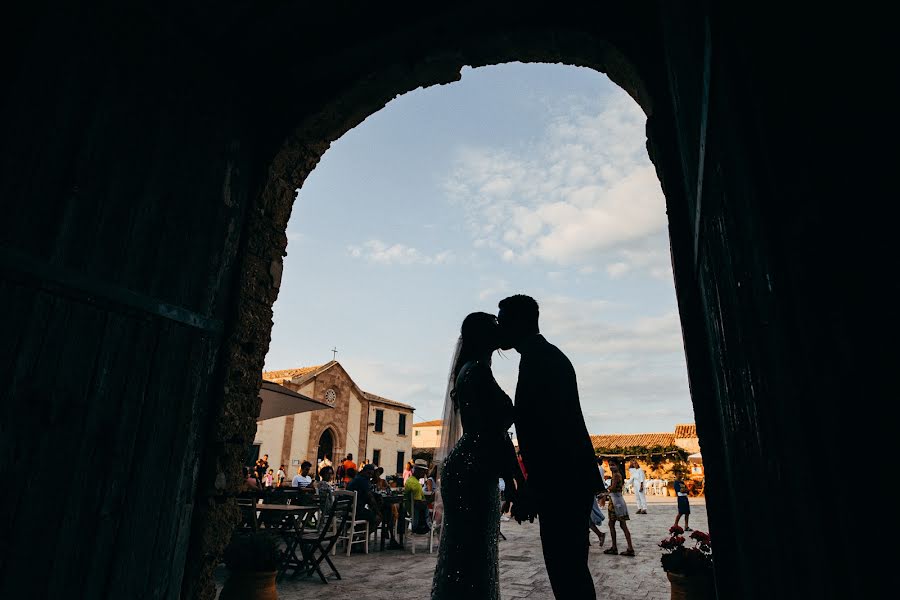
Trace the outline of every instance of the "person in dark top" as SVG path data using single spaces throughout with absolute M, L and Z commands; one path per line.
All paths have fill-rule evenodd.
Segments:
M 377 502 L 372 490 L 371 480 L 374 475 L 375 469 L 371 463 L 363 466 L 359 473 L 351 480 L 347 487 L 347 491 L 355 491 L 357 495 L 356 519 L 369 521 L 370 528 L 377 527 L 380 522 L 380 518 L 377 510 Z
M 268 458 L 268 454 L 264 454 L 262 458 L 257 459 L 255 466 L 256 475 L 257 480 L 261 481 L 267 472 L 269 468 Z
M 676 494 L 677 500 L 677 515 L 674 525 L 678 526 L 682 514 L 685 518 L 685 531 L 688 532 L 694 531 L 689 526 L 690 507 L 688 497 L 688 489 L 684 482 L 682 475 L 678 474 L 673 484 L 673 488 Z
M 528 479 L 512 508 L 513 517 L 520 523 L 538 516 L 543 553 L 552 589 L 556 598 L 594 599 L 596 595 L 588 564 L 589 534 L 587 527 L 595 497 L 604 488 L 596 463 L 596 459 L 580 405 L 575 371 L 567 356 L 539 333 L 539 306 L 530 296 L 517 295 L 506 298 L 499 303 L 498 319 L 501 331 L 501 349 L 515 348 L 521 356 L 515 399 L 515 424 L 519 446 Z M 555 478 L 560 460 L 573 471 L 586 474 L 574 480 L 563 495 L 539 492 L 555 488 Z

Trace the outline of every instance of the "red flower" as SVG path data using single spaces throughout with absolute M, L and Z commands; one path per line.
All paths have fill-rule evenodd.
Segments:
M 713 567 L 713 562 L 709 534 L 701 531 L 695 531 L 689 536 L 694 542 L 693 547 L 685 547 L 684 530 L 680 527 L 674 526 L 669 529 L 670 536 L 660 541 L 658 546 L 665 551 L 661 558 L 662 567 L 665 571 L 683 574 L 692 574 L 709 573 Z
M 706 545 L 710 545 L 710 536 L 706 533 L 698 530 L 693 532 L 690 536 L 690 538 L 696 540 L 701 544 Z

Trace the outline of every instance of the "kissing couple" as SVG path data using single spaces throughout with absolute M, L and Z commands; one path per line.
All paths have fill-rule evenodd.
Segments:
M 432 584 L 431 600 L 499 600 L 498 540 L 500 523 L 499 478 L 504 479 L 506 499 L 512 502 L 511 513 L 518 523 L 538 521 L 545 564 L 555 598 L 578 600 L 596 598 L 588 563 L 590 514 L 595 495 L 604 489 L 580 405 L 574 368 L 566 356 L 539 333 L 539 304 L 530 296 L 516 295 L 500 301 L 498 315 L 476 312 L 465 317 L 451 366 L 444 406 L 442 441 L 435 458 L 440 463 L 437 502 L 443 518 L 438 559 Z M 491 369 L 491 357 L 495 350 L 514 348 L 521 356 L 514 404 L 497 383 Z M 525 472 L 520 467 L 508 431 L 514 422 Z M 564 489 L 558 485 L 562 469 L 577 475 Z

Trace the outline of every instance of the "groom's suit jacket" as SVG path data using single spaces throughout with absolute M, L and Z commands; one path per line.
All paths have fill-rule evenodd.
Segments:
M 515 399 L 515 423 L 519 447 L 528 476 L 529 484 L 552 484 L 562 474 L 573 483 L 567 485 L 570 490 L 596 493 L 604 489 L 592 444 L 584 420 L 579 400 L 575 371 L 570 361 L 557 347 L 551 344 L 541 335 L 537 335 L 516 347 L 521 355 Z

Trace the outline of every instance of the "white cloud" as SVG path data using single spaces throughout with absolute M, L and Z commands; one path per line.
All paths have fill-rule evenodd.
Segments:
M 643 260 L 633 253 L 645 252 L 648 238 L 664 239 L 666 228 L 665 202 L 655 171 L 647 156 L 645 146 L 645 116 L 631 98 L 618 89 L 598 111 L 590 112 L 583 106 L 570 107 L 556 116 L 536 144 L 513 151 L 484 147 L 460 149 L 454 172 L 444 184 L 449 200 L 462 206 L 479 245 L 493 249 L 504 261 L 522 263 L 541 261 L 558 265 L 602 267 L 614 278 L 632 270 L 664 278 L 668 270 L 657 261 Z
M 380 240 L 375 239 L 365 242 L 362 246 L 350 245 L 347 249 L 351 257 L 365 260 L 371 263 L 386 265 L 397 264 L 409 265 L 413 264 L 434 265 L 445 264 L 453 261 L 453 255 L 451 251 L 444 251 L 431 255 L 427 255 L 412 247 L 397 243 L 393 244 L 388 244 Z
M 511 290 L 509 282 L 503 279 L 498 279 L 479 291 L 478 296 L 479 300 L 494 299 L 498 299 L 505 296 Z

